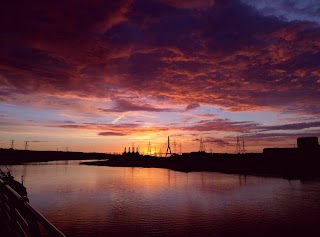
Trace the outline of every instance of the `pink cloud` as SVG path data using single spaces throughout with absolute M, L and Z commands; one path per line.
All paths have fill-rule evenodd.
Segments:
M 132 102 L 124 99 L 115 99 L 115 106 L 112 108 L 99 108 L 100 111 L 107 112 L 118 112 L 137 111 L 157 112 L 176 112 L 177 110 L 170 108 L 161 108 L 154 104 L 139 103 L 137 104 Z
M 201 1 L 151 1 L 120 1 L 82 1 L 63 3 L 57 2 L 38 2 L 16 4 L 12 1 L 1 4 L 1 14 L 6 20 L 0 22 L 0 35 L 2 39 L 0 61 L 0 103 L 24 104 L 32 107 L 42 95 L 57 97 L 108 100 L 119 98 L 124 94 L 138 98 L 133 101 L 121 99 L 115 100 L 115 107 L 97 109 L 96 113 L 106 112 L 148 111 L 153 112 L 178 112 L 168 106 L 159 107 L 158 104 L 191 105 L 205 104 L 224 108 L 232 112 L 270 110 L 316 116 L 320 114 L 319 77 L 318 71 L 320 64 L 320 30 L 318 25 L 301 21 L 287 22 L 261 15 L 256 11 L 239 1 L 229 1 L 224 6 L 207 0 Z M 67 105 L 52 99 L 42 102 L 49 108 Z M 194 8 L 206 8 L 206 10 L 195 13 Z M 84 110 L 80 103 L 74 110 Z

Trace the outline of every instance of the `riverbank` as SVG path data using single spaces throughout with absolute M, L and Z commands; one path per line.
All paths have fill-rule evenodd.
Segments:
M 119 155 L 114 155 L 102 153 L 94 153 L 74 152 L 52 151 L 38 151 L 24 150 L 4 149 L 0 149 L 0 164 L 12 165 L 33 162 L 43 162 L 63 160 L 91 160 L 108 159 Z
M 124 167 L 161 168 L 184 172 L 199 172 L 203 171 L 210 172 L 217 172 L 248 175 L 252 175 L 268 177 L 280 177 L 288 179 L 320 179 L 320 164 L 318 154 L 305 153 L 301 152 L 293 156 L 279 156 L 261 153 L 233 154 L 206 153 L 202 152 L 187 153 L 183 155 L 174 155 L 170 157 L 164 157 L 144 156 L 134 153 L 129 153 L 121 155 L 116 155 L 101 153 L 67 152 L 57 151 L 34 151 L 6 149 L 0 149 L 0 164 L 11 165 L 34 162 L 43 162 L 65 160 L 97 160 L 95 161 L 88 161 L 80 164 L 85 165 Z
M 280 177 L 288 179 L 320 179 L 319 161 L 318 163 L 315 159 L 304 161 L 296 158 L 292 159 L 291 158 L 271 159 L 266 158 L 261 154 L 241 154 L 237 155 L 231 154 L 221 154 L 218 156 L 200 156 L 196 157 L 174 156 L 168 158 L 147 156 L 137 156 L 133 157 L 123 156 L 113 157 L 107 160 L 79 163 L 85 165 L 105 166 L 122 167 L 132 167 L 155 168 L 162 168 L 184 172 L 199 172 L 203 171 L 210 172 L 217 172 L 237 174 L 273 177 Z

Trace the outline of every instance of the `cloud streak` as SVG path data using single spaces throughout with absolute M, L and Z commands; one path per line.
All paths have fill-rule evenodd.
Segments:
M 210 120 L 203 120 L 195 123 L 189 126 L 181 126 L 178 124 L 174 124 L 169 127 L 161 126 L 151 126 L 147 127 L 140 123 L 121 123 L 117 124 L 113 123 L 109 124 L 92 123 L 74 124 L 64 124 L 56 126 L 58 127 L 63 128 L 93 130 L 100 131 L 106 130 L 104 132 L 99 132 L 98 135 L 119 136 L 131 135 L 137 133 L 153 133 L 167 131 L 184 131 L 201 133 L 202 132 L 220 132 L 239 133 L 247 137 L 255 136 L 256 137 L 270 137 L 274 136 L 276 138 L 280 136 L 282 137 L 286 136 L 290 137 L 295 136 L 300 136 L 304 134 L 310 134 L 317 137 L 317 133 L 320 133 L 320 122 L 298 123 L 287 124 L 272 126 L 267 126 L 251 121 L 232 121 L 228 119 L 215 119 Z M 210 138 L 208 142 L 218 144 L 220 139 Z M 304 130 L 311 128 L 314 130 Z M 226 142 L 224 146 L 228 145 Z
M 311 128 L 320 128 L 320 121 L 316 121 L 314 122 L 307 122 L 297 123 L 287 124 L 272 126 L 260 126 L 258 129 L 262 131 L 268 131 L 285 130 L 292 130 L 290 131 L 297 130 L 301 130 Z
M 117 123 L 118 122 L 123 118 L 125 117 L 128 112 L 126 112 L 124 113 L 118 117 L 113 120 L 112 123 L 113 124 Z

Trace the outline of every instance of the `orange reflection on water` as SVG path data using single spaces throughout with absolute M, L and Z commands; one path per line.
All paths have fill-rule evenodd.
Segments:
M 289 233 L 296 227 L 291 224 L 298 222 L 303 223 L 304 229 L 312 229 L 320 218 L 319 191 L 319 183 L 303 185 L 298 181 L 289 181 L 281 179 L 203 172 L 182 173 L 164 169 L 144 168 L 105 167 L 78 165 L 78 162 L 51 162 L 38 164 L 10 167 L 17 178 L 23 174 L 31 203 L 68 236 L 122 236 L 130 234 L 137 236 L 184 236 L 188 235 L 207 236 L 234 236 L 238 233 L 243 236 L 269 236 L 275 234 L 271 227 L 276 226 L 285 233 Z M 263 232 L 269 228 L 271 232 Z M 248 233 L 249 228 L 254 231 Z

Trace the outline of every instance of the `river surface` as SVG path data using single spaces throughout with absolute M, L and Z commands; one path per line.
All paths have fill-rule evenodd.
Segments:
M 210 172 L 194 172 L 188 173 L 171 171 L 166 169 L 109 167 L 79 165 L 79 161 L 60 161 L 54 162 L 9 166 L 11 171 L 19 182 L 24 175 L 24 181 L 31 204 L 64 233 L 69 236 L 238 236 L 320 236 L 320 182 L 304 182 L 296 180 L 290 181 L 285 179 L 235 175 Z

